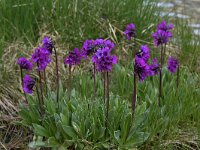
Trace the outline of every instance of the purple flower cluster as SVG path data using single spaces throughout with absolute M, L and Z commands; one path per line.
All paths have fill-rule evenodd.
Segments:
M 53 42 L 51 38 L 47 36 L 45 36 L 42 41 L 42 45 L 36 48 L 33 54 L 32 55 L 32 61 L 36 63 L 38 68 L 37 67 L 38 71 L 40 71 L 45 70 L 47 66 L 51 61 L 51 58 L 52 50 L 54 47 L 54 46 Z
M 159 66 L 156 58 L 154 58 L 151 65 L 148 64 L 148 61 L 150 57 L 149 47 L 147 45 L 143 45 L 140 47 L 140 51 L 136 54 L 135 59 L 134 72 L 137 76 L 138 75 L 140 81 L 144 81 L 145 78 L 149 76 L 153 76 L 158 74 L 159 68 Z
M 38 72 L 39 71 L 44 71 L 49 63 L 51 62 L 51 57 L 52 51 L 54 47 L 54 45 L 52 39 L 47 36 L 45 36 L 42 41 L 42 42 L 41 46 L 37 47 L 34 51 L 34 52 L 31 56 L 30 62 L 28 59 L 27 59 L 23 57 L 19 58 L 17 62 L 17 64 L 21 67 L 19 68 L 24 69 L 30 71 L 33 67 L 32 61 L 34 63 L 36 63 Z M 32 89 L 35 83 L 35 80 L 31 78 L 28 74 L 23 77 L 23 73 L 21 69 L 21 78 L 22 79 L 24 92 L 30 94 L 32 93 Z
M 18 59 L 17 64 L 21 67 L 19 68 L 24 69 L 28 71 L 32 69 L 33 67 L 33 65 L 30 61 L 23 57 L 22 57 Z
M 52 54 L 52 49 L 54 48 L 54 44 L 51 38 L 47 36 L 45 36 L 42 41 L 42 47 L 48 51 L 48 52 Z
M 173 24 L 167 24 L 167 22 L 165 20 L 163 21 L 159 24 L 157 26 L 157 30 L 169 31 L 173 29 L 174 28 Z
M 172 73 L 175 73 L 177 69 L 179 64 L 177 60 L 172 57 L 169 57 L 168 62 L 168 68 L 167 66 L 168 70 Z
M 124 30 L 124 35 L 126 39 L 131 40 L 132 37 L 135 37 L 136 34 L 135 29 L 135 25 L 132 23 L 131 23 L 127 25 L 125 31 Z
M 86 59 L 87 57 L 88 56 L 93 53 L 94 53 L 95 49 L 95 41 L 93 40 L 86 40 L 83 45 L 82 50 L 81 48 L 82 54 Z
M 148 46 L 147 45 L 143 45 L 140 47 L 140 51 L 137 53 L 137 57 L 142 58 L 143 58 L 146 63 L 148 61 L 150 57 L 150 53 L 149 50 L 150 50 Z
M 35 84 L 35 80 L 28 75 L 24 75 L 26 76 L 23 78 L 23 89 L 25 93 L 32 94 L 33 88 Z
M 154 76 L 158 74 L 160 69 L 157 58 L 154 58 L 152 61 L 152 65 L 151 63 L 149 70 L 150 68 L 149 72 L 149 76 Z
M 102 49 L 107 47 L 111 50 L 114 49 L 114 43 L 112 41 L 103 39 L 97 39 L 95 40 L 86 40 L 83 45 L 82 49 L 81 49 L 83 57 L 86 58 L 91 54 L 94 54 L 98 49 Z
M 96 53 L 94 54 L 92 58 L 92 62 L 96 64 L 97 66 L 97 70 L 101 72 L 108 72 L 112 70 L 112 66 L 117 63 L 117 58 L 114 54 L 113 57 L 110 53 L 111 49 L 108 47 L 106 47 L 102 49 L 98 49 Z
M 111 50 L 114 49 L 114 43 L 110 40 L 100 39 L 96 39 L 95 41 L 95 45 L 96 49 L 102 49 L 107 47 Z
M 42 47 L 38 47 L 38 49 L 37 47 L 32 55 L 32 61 L 36 63 L 38 67 L 38 69 L 39 71 L 44 70 L 45 70 L 47 66 L 51 61 L 51 59 L 49 51 L 46 51 L 48 50 Z
M 64 61 L 64 63 L 73 66 L 71 65 L 76 65 L 80 64 L 82 57 L 83 57 L 81 52 L 80 52 L 78 48 L 75 48 L 73 51 L 69 52 L 68 56 L 67 57 Z
M 134 73 L 136 73 L 138 76 L 140 81 L 144 81 L 144 80 L 149 74 L 149 66 L 147 62 L 144 62 L 146 61 L 142 58 L 136 56 L 135 58 Z
M 166 21 L 161 22 L 159 25 L 158 23 L 157 30 L 156 32 L 152 34 L 153 39 L 154 37 L 154 42 L 155 46 L 159 46 L 163 44 L 167 44 L 169 40 L 172 36 L 172 34 L 171 30 L 173 29 L 173 25 L 171 24 L 167 24 Z

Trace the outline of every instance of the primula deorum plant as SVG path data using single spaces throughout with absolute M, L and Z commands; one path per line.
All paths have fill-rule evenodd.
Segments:
M 19 58 L 17 63 L 20 67 L 21 76 L 21 80 L 23 88 L 24 94 L 25 94 L 25 98 L 27 101 L 26 94 L 32 94 L 32 90 L 36 82 L 36 80 L 39 84 L 39 88 L 40 87 L 38 90 L 37 84 L 35 88 L 38 96 L 38 100 L 40 105 L 40 113 L 42 113 L 43 112 L 42 107 L 44 103 L 44 91 L 43 80 L 42 82 L 43 78 L 45 83 L 46 97 L 47 95 L 48 89 L 46 81 L 46 75 L 45 71 L 47 66 L 49 65 L 51 61 L 51 55 L 54 48 L 56 60 L 57 63 L 57 57 L 56 50 L 54 46 L 53 42 L 50 38 L 46 36 L 42 41 L 42 45 L 37 47 L 34 51 L 29 60 L 28 60 L 25 58 Z M 33 79 L 29 74 L 31 70 L 32 72 L 33 67 L 34 63 L 35 64 L 39 79 Z M 58 101 L 59 86 L 57 82 L 57 101 Z M 27 71 L 28 71 L 24 78 L 23 77 L 23 69 Z M 58 65 L 56 65 L 56 72 L 58 72 Z M 56 73 L 57 75 L 57 80 L 58 82 L 58 73 Z M 43 72 L 44 72 L 44 74 L 40 73 Z
M 146 77 L 151 76 L 157 75 L 158 73 L 159 68 L 157 63 L 157 59 L 155 58 L 153 59 L 152 64 L 149 65 L 148 63 L 150 56 L 149 47 L 147 45 L 143 45 L 140 47 L 140 51 L 136 54 L 135 58 L 134 69 L 134 86 L 132 102 L 132 114 L 134 115 L 136 105 L 137 89 L 137 76 L 139 79 L 139 81 L 144 81 Z
M 166 52 L 167 44 L 169 43 L 169 39 L 173 36 L 171 31 L 174 27 L 173 24 L 167 24 L 167 22 L 165 21 L 163 21 L 157 25 L 157 30 L 156 32 L 152 34 L 152 36 L 154 40 L 154 45 L 157 47 L 161 47 L 160 54 L 160 68 L 159 75 L 160 73 L 159 86 L 159 92 L 158 101 L 158 105 L 161 106 L 161 98 L 163 97 L 162 90 L 162 72 L 163 66 L 165 62 Z
M 33 67 L 33 66 L 32 62 L 23 57 L 22 57 L 18 59 L 17 64 L 18 64 L 20 68 L 20 72 L 21 78 L 22 88 L 24 86 L 23 83 L 23 70 L 30 71 Z M 28 103 L 26 95 L 26 91 L 24 91 L 24 94 L 26 102 Z
M 129 106 L 129 101 L 121 100 L 119 95 L 113 95 L 110 91 L 111 75 L 112 71 L 120 58 L 113 54 L 115 45 L 111 40 L 105 39 L 86 40 L 81 49 L 77 48 L 69 52 L 67 56 L 64 60 L 64 64 L 69 66 L 69 80 L 68 89 L 65 92 L 59 81 L 58 70 L 59 70 L 57 53 L 54 42 L 48 36 L 44 37 L 41 44 L 34 51 L 30 59 L 22 57 L 17 62 L 20 68 L 22 85 L 26 100 L 28 104 L 21 107 L 21 111 L 19 113 L 22 118 L 22 123 L 32 129 L 36 138 L 29 146 L 33 148 L 44 147 L 50 147 L 58 149 L 119 149 L 117 148 L 128 149 L 133 148 L 141 144 L 147 140 L 149 134 L 143 130 L 143 124 L 145 120 L 146 113 L 146 103 L 136 106 L 137 96 L 137 81 L 144 82 L 147 77 L 156 75 L 160 73 L 162 83 L 162 71 L 167 43 L 172 36 L 171 31 L 173 26 L 164 22 L 158 25 L 156 33 L 153 34 L 154 40 L 156 46 L 161 46 L 161 59 L 159 64 L 156 57 L 151 60 L 150 49 L 147 45 L 141 45 L 138 51 L 135 45 L 135 52 L 133 58 L 133 81 L 134 83 L 132 101 L 132 110 Z M 77 91 L 72 90 L 72 66 L 78 66 L 83 60 L 93 64 L 93 72 L 94 94 L 90 97 L 79 98 Z M 50 65 L 53 55 L 53 51 L 55 55 L 56 67 L 56 83 L 57 87 L 54 91 L 47 86 L 45 69 Z M 135 43 L 136 39 L 136 26 L 132 23 L 126 27 L 124 34 L 126 39 L 130 42 L 133 37 Z M 178 61 L 170 56 L 168 63 L 168 68 L 173 74 L 179 67 Z M 102 76 L 103 86 L 97 86 L 103 94 L 97 94 L 96 77 L 97 72 Z M 37 73 L 37 77 L 32 73 L 35 69 Z M 29 95 L 33 94 L 32 96 L 26 96 Z M 26 73 L 24 76 L 24 70 Z
M 79 65 L 81 62 L 82 57 L 83 57 L 81 52 L 80 52 L 78 48 L 76 48 L 72 51 L 70 51 L 67 57 L 64 61 L 64 64 L 69 66 L 69 99 L 70 101 L 71 93 L 72 83 L 71 79 L 72 81 L 72 76 L 71 69 L 73 65 Z
M 125 37 L 128 41 L 128 42 L 132 42 L 132 38 L 133 39 L 133 44 L 134 48 L 135 49 L 131 50 L 131 52 L 134 58 L 135 56 L 135 54 L 137 50 L 136 45 L 136 27 L 134 23 L 131 23 L 127 25 L 124 32 L 123 33 Z M 132 44 L 132 43 L 130 44 L 131 46 Z
M 21 115 L 23 124 L 30 127 L 34 131 L 34 135 L 38 138 L 29 144 L 30 148 L 47 147 L 66 149 L 83 149 L 84 147 L 87 149 L 105 149 L 121 147 L 124 148 L 129 148 L 134 147 L 148 139 L 149 134 L 142 132 L 142 126 L 132 125 L 133 121 L 132 122 L 131 112 L 128 106 L 128 102 L 123 101 L 114 96 L 110 96 L 109 86 L 110 82 L 109 74 L 111 74 L 113 67 L 117 62 L 118 60 L 117 56 L 111 54 L 111 52 L 114 48 L 114 44 L 111 40 L 98 39 L 89 41 L 91 42 L 86 41 L 86 43 L 94 44 L 95 45 L 85 46 L 85 43 L 81 51 L 77 48 L 69 52 L 68 55 L 64 61 L 64 64 L 69 66 L 69 77 L 70 81 L 69 86 L 69 91 L 64 91 L 61 87 L 60 92 L 59 99 L 57 102 L 57 97 L 55 98 L 54 93 L 50 89 L 47 96 L 44 94 L 46 81 L 43 81 L 47 78 L 40 72 L 44 72 L 52 60 L 51 58 L 52 54 L 51 49 L 55 47 L 47 44 L 50 38 L 45 37 L 42 43 L 42 46 L 37 47 L 31 57 L 30 61 L 23 58 L 18 61 L 20 68 L 28 71 L 22 80 L 24 92 L 27 94 L 37 93 L 38 102 L 34 96 L 28 96 L 28 106 L 24 105 L 19 113 Z M 101 73 L 103 77 L 104 93 L 101 98 L 97 97 L 93 101 L 88 103 L 88 100 L 79 98 L 75 95 L 71 93 L 71 66 L 79 65 L 84 58 L 90 59 L 95 66 L 95 72 Z M 146 109 L 145 104 L 138 108 L 138 116 L 140 115 L 144 117 L 142 113 Z M 34 67 L 34 63 L 38 74 L 38 78 L 30 74 Z M 144 118 L 139 120 L 139 122 L 144 120 Z M 140 138 L 135 138 L 134 134 Z
M 110 81 L 109 77 L 109 73 L 112 69 L 112 66 L 117 63 L 117 57 L 114 55 L 112 55 L 110 54 L 111 48 L 107 47 L 104 48 L 99 48 L 95 54 L 93 55 L 92 60 L 93 63 L 96 64 L 97 68 L 98 71 L 103 73 L 102 74 L 104 79 L 104 102 L 105 104 L 106 102 L 106 119 L 108 119 L 109 105 L 110 101 L 109 103 L 109 81 Z M 106 123 L 106 128 L 107 126 L 107 121 Z M 107 97 L 107 100 L 105 100 L 106 99 Z
M 110 50 L 114 49 L 114 43 L 112 41 L 104 39 L 97 39 L 95 40 L 86 40 L 83 45 L 81 50 L 82 52 L 82 56 L 86 59 L 90 57 L 88 56 L 94 55 L 97 51 L 97 50 L 99 51 L 103 49 L 104 48 L 108 48 Z M 97 70 L 96 65 L 96 63 L 92 61 L 93 63 L 93 74 L 94 90 L 94 100 L 96 96 L 96 68 Z
M 140 48 L 139 52 L 137 52 L 137 49 L 136 49 L 135 49 L 136 53 L 133 57 L 134 57 L 134 87 L 132 101 L 132 116 L 134 116 L 136 106 L 137 92 L 137 76 L 139 79 L 139 81 L 144 81 L 146 77 L 151 76 L 157 75 L 158 73 L 159 68 L 156 57 L 154 58 L 151 65 L 148 64 L 148 63 L 150 56 L 150 50 L 148 46 L 146 45 L 142 45 Z M 130 39 L 134 38 L 134 45 L 135 47 L 136 48 L 136 28 L 134 24 L 132 23 L 131 23 L 127 25 L 125 31 L 124 30 L 124 35 L 127 40 L 132 40 Z

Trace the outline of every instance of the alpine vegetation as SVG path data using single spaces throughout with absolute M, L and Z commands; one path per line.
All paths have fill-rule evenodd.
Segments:
M 171 73 L 175 73 L 178 69 L 180 64 L 175 58 L 166 54 L 167 49 L 167 45 L 172 37 L 172 33 L 173 25 L 164 21 L 157 25 L 157 30 L 152 35 L 155 47 L 160 49 L 160 57 L 154 57 L 151 53 L 153 52 L 153 48 L 146 44 L 136 44 L 136 27 L 133 22 L 127 25 L 123 34 L 127 42 L 132 43 L 134 46 L 131 52 L 131 62 L 125 62 L 131 64 L 131 69 L 129 70 L 130 79 L 128 83 L 132 88 L 123 87 L 133 95 L 128 99 L 121 99 L 120 95 L 113 93 L 112 88 L 114 82 L 120 82 L 124 79 L 128 79 L 125 74 L 121 79 L 114 80 L 121 70 L 116 70 L 121 66 L 122 59 L 117 50 L 114 42 L 110 39 L 99 38 L 95 39 L 89 39 L 84 41 L 82 47 L 77 47 L 67 53 L 62 64 L 58 64 L 58 50 L 55 45 L 57 43 L 47 36 L 43 37 L 41 44 L 35 48 L 30 58 L 26 58 L 22 57 L 18 59 L 17 63 L 20 69 L 22 86 L 27 105 L 21 105 L 21 109 L 19 113 L 22 119 L 21 124 L 28 126 L 36 137 L 29 145 L 32 148 L 40 148 L 48 147 L 56 149 L 132 149 L 142 145 L 150 138 L 149 127 L 144 127 L 148 117 L 152 117 L 149 113 L 154 109 L 162 109 L 161 100 L 165 91 L 162 90 L 163 79 L 163 69 L 166 57 L 170 57 L 166 66 Z M 152 83 L 155 79 L 159 74 L 159 96 L 158 105 L 161 107 L 156 107 L 151 103 L 147 104 L 140 101 L 141 90 L 151 85 L 151 89 L 157 89 L 158 82 Z M 48 85 L 46 73 L 47 69 L 51 64 L 55 59 L 55 75 L 56 73 L 55 89 Z M 65 65 L 68 70 L 67 78 L 69 82 L 66 85 L 66 89 L 62 88 L 64 84 L 59 77 L 59 68 Z M 85 96 L 80 98 L 79 89 L 85 82 Z M 83 72 L 86 72 L 86 77 L 82 79 L 77 77 Z M 92 74 L 85 71 L 84 65 L 91 70 Z M 157 93 L 152 92 L 152 96 L 156 97 Z M 76 74 L 73 72 L 75 69 L 78 73 Z
M 170 31 L 174 28 L 173 24 L 167 24 L 167 22 L 165 21 L 163 21 L 157 25 L 157 29 L 155 33 L 152 34 L 153 40 L 154 38 L 154 43 L 156 47 L 160 47 L 160 69 L 159 73 L 160 75 L 159 88 L 159 92 L 158 105 L 161 106 L 161 98 L 163 97 L 162 90 L 162 74 L 163 66 L 165 62 L 166 48 L 167 45 L 170 39 L 173 35 L 172 36 L 172 31 Z

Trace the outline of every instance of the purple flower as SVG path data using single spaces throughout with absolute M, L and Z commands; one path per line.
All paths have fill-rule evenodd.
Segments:
M 92 58 L 92 62 L 96 64 L 97 66 L 97 70 L 101 72 L 107 71 L 111 71 L 112 70 L 112 66 L 117 63 L 117 57 L 115 55 L 111 56 L 110 53 L 111 50 L 107 47 L 106 47 L 102 49 L 98 49 L 96 53 L 94 54 Z
M 81 49 L 83 57 L 87 58 L 87 56 L 89 56 L 91 54 L 95 53 L 98 49 L 102 49 L 106 47 L 107 47 L 111 50 L 114 49 L 114 43 L 112 41 L 103 39 L 98 39 L 94 40 L 86 40 L 83 45 L 82 49 Z
M 127 25 L 125 31 L 124 32 L 124 36 L 127 38 L 125 39 L 131 40 L 132 37 L 135 37 L 136 34 L 135 29 L 135 25 L 132 23 L 131 23 Z
M 30 70 L 33 68 L 33 65 L 30 61 L 23 57 L 22 57 L 18 59 L 17 63 L 20 67 L 21 69 Z
M 159 24 L 158 23 L 157 30 L 169 31 L 173 29 L 174 28 L 173 24 L 167 24 L 167 22 L 165 20 L 163 21 Z
M 51 38 L 47 36 L 45 36 L 42 41 L 42 47 L 47 50 L 48 50 L 48 52 L 52 54 L 52 50 L 54 47 L 54 46 L 53 42 Z
M 45 49 L 41 47 L 38 47 L 38 49 L 37 47 L 32 55 L 32 58 L 33 62 L 37 63 L 38 69 L 39 71 L 44 70 L 46 69 L 47 65 L 51 62 L 50 53 Z
M 26 76 L 23 78 L 23 89 L 25 93 L 32 94 L 33 88 L 35 84 L 35 80 L 28 75 L 24 75 Z
M 65 64 L 72 65 L 76 65 L 80 64 L 82 57 L 82 53 L 78 50 L 80 49 L 76 48 L 72 51 L 70 52 L 69 53 L 67 57 L 64 61 Z
M 166 23 L 168 22 L 165 21 L 161 22 L 159 25 L 158 23 L 157 30 L 156 32 L 152 34 L 152 36 L 154 39 L 154 44 L 157 46 L 164 44 L 167 44 L 169 40 L 172 36 L 172 32 L 171 31 L 173 28 L 173 24 L 168 24 Z
M 179 65 L 177 60 L 172 57 L 169 57 L 168 62 L 168 69 L 171 73 L 175 73 L 178 67 L 178 65 Z
M 149 48 L 147 45 L 143 45 L 140 47 L 140 51 L 136 54 L 137 56 L 137 57 L 142 58 L 146 61 L 144 62 L 148 62 L 148 61 L 150 57 Z
M 147 63 L 143 58 L 140 58 L 136 56 L 135 59 L 134 72 L 137 76 L 138 75 L 140 81 L 144 81 L 144 80 L 149 74 L 149 70 L 150 68 L 148 64 Z
M 169 40 L 169 38 L 173 37 L 172 36 L 172 33 L 169 31 L 167 31 L 160 30 L 156 31 L 156 32 L 152 34 L 152 36 L 154 39 L 154 44 L 157 46 L 164 44 L 167 44 Z
M 100 48 L 101 49 L 108 47 L 110 50 L 114 49 L 114 43 L 110 40 L 100 39 L 96 39 L 94 43 L 96 48 L 96 50 Z
M 95 45 L 94 40 L 86 40 L 83 45 L 82 50 L 81 48 L 82 54 L 86 59 L 87 57 L 88 56 L 93 53 L 95 52 Z
M 158 74 L 160 69 L 158 62 L 156 58 L 155 57 L 152 61 L 152 64 L 148 67 L 150 67 L 149 70 L 149 74 L 150 76 L 154 76 Z

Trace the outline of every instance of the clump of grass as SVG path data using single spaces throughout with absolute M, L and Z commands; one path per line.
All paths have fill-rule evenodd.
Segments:
M 10 0 L 2 0 L 0 3 L 0 17 L 2 18 L 0 22 L 1 44 L 5 46 L 7 42 L 11 42 L 14 40 L 22 40 L 26 42 L 31 42 L 36 43 L 38 38 L 43 31 L 47 31 L 55 35 L 61 35 L 62 39 L 61 40 L 65 42 L 72 48 L 74 44 L 79 46 L 82 41 L 86 39 L 101 37 L 108 37 L 110 33 L 106 31 L 109 22 L 121 27 L 128 22 L 134 21 L 138 28 L 138 33 L 143 33 L 138 35 L 138 37 L 143 37 L 152 31 L 149 29 L 144 32 L 140 32 L 144 29 L 140 26 L 147 28 L 154 22 L 155 24 L 159 18 L 154 16 L 156 9 L 155 5 L 149 5 L 153 0 L 128 0 L 124 1 L 116 0 L 115 1 L 109 0 L 97 0 L 95 1 L 91 0 L 77 1 L 65 0 L 55 1 L 49 0 L 43 1 L 37 0 L 33 1 L 25 0 L 14 1 Z

